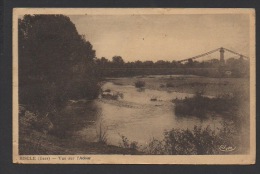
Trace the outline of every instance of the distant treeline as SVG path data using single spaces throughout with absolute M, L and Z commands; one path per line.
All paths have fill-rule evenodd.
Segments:
M 208 61 L 201 61 L 203 62 L 195 61 L 189 61 L 182 63 L 174 60 L 170 61 L 159 60 L 155 62 L 151 61 L 140 61 L 140 60 L 133 62 L 125 62 L 121 56 L 114 56 L 111 61 L 103 57 L 101 58 L 96 58 L 95 62 L 98 68 L 98 71 L 101 76 L 112 77 L 134 76 L 139 75 L 157 75 L 180 74 L 189 74 L 205 76 L 216 77 L 230 76 L 231 77 L 248 77 L 249 71 L 249 65 L 247 60 L 244 60 L 232 58 L 227 59 L 225 65 L 223 66 L 220 65 L 220 61 L 217 59 L 212 59 Z

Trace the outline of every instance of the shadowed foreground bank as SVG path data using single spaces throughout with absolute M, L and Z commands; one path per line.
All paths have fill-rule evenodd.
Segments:
M 34 129 L 30 123 L 30 118 L 26 117 L 20 117 L 19 146 L 19 154 L 22 155 L 60 155 L 93 154 L 142 154 L 142 153 L 134 149 L 127 148 L 123 148 L 115 146 L 97 142 L 87 142 L 80 139 L 62 139 L 44 132 L 38 131 Z

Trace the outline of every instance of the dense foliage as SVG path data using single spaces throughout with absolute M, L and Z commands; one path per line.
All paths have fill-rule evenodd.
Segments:
M 47 113 L 57 109 L 67 102 L 68 99 L 74 99 L 83 98 L 92 99 L 96 97 L 99 89 L 97 83 L 96 73 L 94 64 L 95 50 L 93 50 L 91 43 L 86 40 L 84 36 L 78 34 L 75 26 L 68 17 L 61 15 L 26 15 L 19 19 L 18 30 L 19 38 L 19 103 L 20 103 L 30 106 L 32 110 L 42 113 Z
M 223 123 L 223 128 L 218 131 L 214 130 L 208 126 L 204 128 L 200 126 L 196 126 L 192 129 L 173 129 L 165 132 L 163 140 L 152 139 L 145 148 L 144 151 L 149 154 L 158 155 L 196 155 L 229 154 L 236 153 L 242 150 L 236 146 L 242 144 L 239 142 L 238 133 L 234 130 L 233 126 L 225 125 L 228 123 Z M 228 147 L 232 148 L 232 151 L 226 151 L 221 148 L 223 147 Z
M 233 97 L 229 96 L 222 96 L 214 98 L 210 98 L 200 95 L 202 94 L 197 93 L 194 97 L 182 99 L 183 100 L 177 99 L 172 100 L 175 104 L 175 111 L 176 115 L 190 115 L 204 117 L 206 116 L 207 112 L 213 112 L 221 114 L 221 113 L 226 112 L 232 110 L 232 105 L 236 105 L 237 101 Z
M 202 93 L 198 92 L 193 96 L 193 97 L 181 99 L 174 99 L 173 102 L 175 105 L 175 114 L 178 116 L 194 116 L 203 118 L 210 114 L 217 114 L 231 118 L 231 115 L 237 114 L 237 112 L 239 108 L 242 104 L 242 102 L 249 102 L 249 98 L 245 95 L 241 95 L 241 92 L 235 92 L 231 94 L 227 94 L 211 98 L 202 95 Z M 238 116 L 236 116 L 236 119 L 238 119 Z

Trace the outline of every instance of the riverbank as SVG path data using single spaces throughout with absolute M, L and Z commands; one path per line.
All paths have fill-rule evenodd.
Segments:
M 25 115 L 19 118 L 19 154 L 22 155 L 60 155 L 93 154 L 143 154 L 143 153 L 131 148 L 124 148 L 116 146 L 103 143 L 95 142 L 87 142 L 79 138 L 78 139 L 62 138 L 57 137 L 50 134 L 45 131 L 41 131 L 34 129 L 31 123 L 32 117 L 27 110 Z

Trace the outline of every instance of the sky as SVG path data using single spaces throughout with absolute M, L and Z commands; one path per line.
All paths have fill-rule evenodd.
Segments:
M 96 51 L 96 58 L 104 57 L 110 60 L 116 55 L 121 56 L 125 61 L 148 60 L 156 61 L 159 60 L 168 60 L 168 61 L 185 59 L 194 56 L 222 47 L 238 52 L 247 56 L 249 55 L 249 15 L 245 14 L 158 14 L 143 14 L 141 15 L 69 15 L 70 19 L 75 25 L 79 33 L 85 36 L 87 40 L 91 43 Z M 215 53 L 209 58 L 219 58 L 219 53 Z M 232 56 L 227 53 L 224 56 Z

